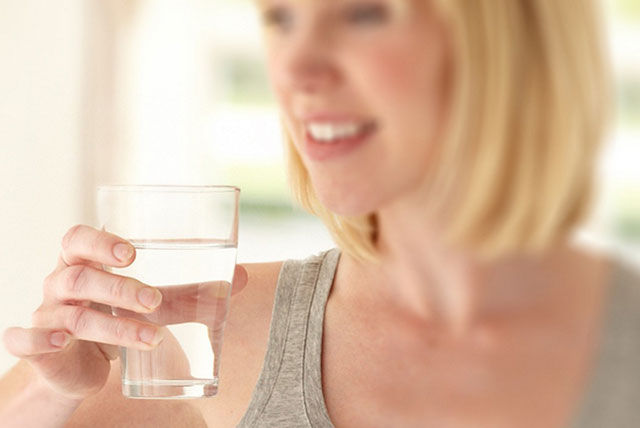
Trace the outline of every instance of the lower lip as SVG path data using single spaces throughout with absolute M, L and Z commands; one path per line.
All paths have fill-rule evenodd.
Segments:
M 313 160 L 320 161 L 333 159 L 348 154 L 366 142 L 372 135 L 375 131 L 376 126 L 372 126 L 367 130 L 355 136 L 332 142 L 318 142 L 312 138 L 308 130 L 305 132 L 306 152 L 309 158 Z

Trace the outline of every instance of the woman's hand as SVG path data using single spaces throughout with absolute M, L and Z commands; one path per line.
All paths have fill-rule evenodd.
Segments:
M 43 282 L 43 302 L 32 316 L 32 328 L 13 327 L 6 330 L 4 336 L 5 346 L 12 354 L 29 362 L 39 377 L 57 394 L 67 399 L 80 400 L 98 392 L 106 382 L 111 366 L 110 361 L 118 357 L 118 345 L 143 350 L 151 350 L 161 342 L 168 331 L 148 320 L 163 324 L 188 321 L 172 313 L 174 295 L 184 300 L 184 293 L 174 293 L 172 288 L 162 292 L 133 279 L 105 272 L 101 266 L 120 268 L 130 265 L 135 260 L 135 249 L 126 241 L 110 233 L 79 225 L 72 228 L 65 234 L 57 267 Z M 232 289 L 235 294 L 247 284 L 247 274 L 243 267 L 237 266 Z M 211 294 L 208 304 L 216 305 L 224 296 L 230 284 L 220 283 L 220 292 Z M 111 306 L 122 309 L 127 317 L 111 315 Z M 217 320 L 201 320 L 209 326 Z M 193 284 L 193 290 L 198 291 L 198 284 Z

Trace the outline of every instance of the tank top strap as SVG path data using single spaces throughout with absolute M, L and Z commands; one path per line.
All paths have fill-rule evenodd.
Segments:
M 640 397 L 640 335 L 640 269 L 629 261 L 620 258 L 614 261 L 605 309 L 605 318 L 599 334 L 601 338 L 591 377 L 587 382 L 586 389 L 571 426 L 575 428 L 626 427 L 640 427 L 640 415 L 638 408 Z
M 272 315 L 268 344 L 263 367 L 247 410 L 238 427 L 292 426 L 331 427 L 322 392 L 321 373 L 321 362 L 323 323 L 326 303 L 332 284 L 340 254 L 339 249 L 333 249 L 301 261 L 288 261 L 284 263 L 278 279 Z

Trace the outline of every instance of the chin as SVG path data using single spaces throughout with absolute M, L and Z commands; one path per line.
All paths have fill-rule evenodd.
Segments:
M 322 205 L 334 214 L 346 217 L 356 217 L 368 215 L 377 210 L 381 204 L 377 197 L 372 197 L 373 195 L 355 191 L 349 192 L 335 192 L 335 190 L 331 192 L 317 192 L 317 195 Z
M 307 167 L 312 186 L 319 202 L 327 209 L 334 214 L 347 217 L 357 217 L 367 215 L 377 211 L 392 199 L 395 193 L 393 189 L 393 183 L 388 180 L 385 174 L 370 168 L 364 168 L 353 161 L 336 167 L 327 167 L 321 168 L 313 164 Z

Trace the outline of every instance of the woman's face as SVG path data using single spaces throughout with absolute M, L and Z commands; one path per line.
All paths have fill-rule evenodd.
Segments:
M 399 199 L 418 191 L 429 167 L 432 150 L 443 127 L 447 94 L 448 52 L 444 28 L 426 0 L 261 0 L 261 10 L 265 28 L 269 70 L 273 86 L 288 131 L 309 173 L 319 199 L 329 210 L 342 215 L 360 215 L 374 212 Z

